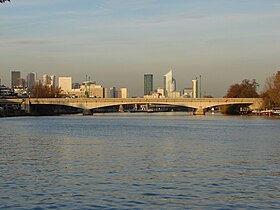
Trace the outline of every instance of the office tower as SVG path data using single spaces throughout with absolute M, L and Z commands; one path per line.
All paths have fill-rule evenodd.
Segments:
M 109 91 L 110 93 L 110 98 L 117 98 L 117 92 L 116 87 L 111 87 Z
M 64 93 L 68 93 L 72 91 L 72 77 L 59 77 L 58 80 L 59 86 Z
M 19 71 L 11 71 L 11 88 L 16 87 L 19 85 L 19 78 L 21 78 L 21 72 Z
M 103 88 L 103 98 L 108 98 L 108 88 Z
M 119 91 L 118 97 L 121 98 L 128 98 L 128 92 L 127 88 L 120 88 Z
M 36 83 L 36 78 L 37 80 L 36 75 L 36 73 L 34 72 L 32 72 L 28 74 L 27 77 L 27 83 L 28 91 L 32 91 Z
M 46 74 L 45 73 L 42 77 L 42 85 L 46 85 L 45 86 L 49 84 L 49 76 Z
M 150 95 L 153 91 L 153 75 L 151 74 L 145 74 L 144 77 L 144 95 Z
M 174 78 L 173 77 L 173 71 L 171 68 L 170 71 L 166 74 L 164 76 L 164 82 L 165 96 L 168 97 L 168 94 L 176 90 L 176 82 Z
M 56 78 L 55 75 L 51 75 L 50 78 L 50 84 L 52 87 L 56 87 L 56 80 L 55 82 Z
M 104 98 L 104 87 L 103 89 L 102 85 L 91 84 L 89 90 L 90 90 L 89 97 L 96 98 Z
M 197 79 L 193 80 L 192 81 L 192 97 L 194 98 L 198 98 L 198 83 Z

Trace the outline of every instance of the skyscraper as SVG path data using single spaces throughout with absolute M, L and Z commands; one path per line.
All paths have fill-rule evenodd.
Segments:
M 151 74 L 144 74 L 144 95 L 150 95 L 151 93 L 152 91 L 153 93 L 153 75 Z
M 128 92 L 127 88 L 120 88 L 119 91 L 118 97 L 121 98 L 128 98 Z
M 110 98 L 117 98 L 117 91 L 116 87 L 111 87 L 109 91 L 110 93 Z
M 193 80 L 192 81 L 192 97 L 194 98 L 198 98 L 198 83 L 197 79 Z
M 42 77 L 42 84 L 44 85 L 48 85 L 49 84 L 49 80 L 50 80 L 48 75 L 46 74 L 45 73 Z
M 19 78 L 21 78 L 21 72 L 19 71 L 11 71 L 11 88 L 15 87 L 19 85 Z
M 168 97 L 168 94 L 176 90 L 176 81 L 173 77 L 173 71 L 171 68 L 170 71 L 166 74 L 164 76 L 164 82 L 165 96 Z
M 34 90 L 33 89 L 35 85 L 37 77 L 36 79 L 36 73 L 34 72 L 32 72 L 28 74 L 27 77 L 27 83 L 28 91 Z
M 59 77 L 58 79 L 59 83 L 60 84 L 58 84 L 61 89 L 64 93 L 68 93 L 72 91 L 72 77 Z
M 51 75 L 50 78 L 50 84 L 52 87 L 56 87 L 56 79 L 55 75 Z

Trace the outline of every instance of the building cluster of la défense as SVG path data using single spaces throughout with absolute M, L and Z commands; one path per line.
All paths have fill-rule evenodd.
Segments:
M 118 88 L 114 87 L 107 88 L 102 86 L 102 85 L 90 80 L 90 77 L 86 76 L 86 81 L 79 83 L 73 83 L 72 77 L 67 76 L 60 76 L 57 79 L 55 75 L 50 75 L 45 74 L 39 79 L 36 72 L 32 72 L 27 74 L 26 78 L 23 78 L 20 71 L 11 71 L 11 88 L 8 88 L 1 84 L 1 79 L 0 82 L 2 95 L 4 94 L 8 95 L 12 92 L 19 96 L 28 96 L 32 91 L 36 84 L 40 84 L 48 86 L 57 87 L 61 89 L 62 93 L 65 97 L 76 98 L 128 98 L 128 89 L 125 87 Z M 173 76 L 173 71 L 171 68 L 163 77 L 163 87 L 154 88 L 153 74 L 144 74 L 144 97 L 149 98 L 178 98 L 182 97 L 189 98 L 197 98 L 201 97 L 201 83 L 200 86 L 200 90 L 198 90 L 198 82 L 197 78 L 192 81 L 192 87 L 186 88 L 182 91 L 176 89 L 176 81 Z

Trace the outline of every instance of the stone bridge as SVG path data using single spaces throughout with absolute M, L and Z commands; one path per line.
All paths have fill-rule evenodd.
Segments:
M 124 98 L 126 99 L 118 98 L 28 98 L 24 99 L 0 99 L 0 103 L 4 101 L 11 103 L 21 103 L 22 105 L 27 107 L 29 104 L 36 105 L 61 105 L 74 107 L 83 109 L 88 110 L 99 108 L 114 106 L 126 105 L 133 104 L 155 104 L 180 106 L 192 108 L 195 110 L 194 114 L 204 114 L 206 108 L 214 107 L 218 106 L 227 105 L 248 105 L 252 109 L 256 109 L 261 107 L 263 100 L 260 98 L 195 98 L 197 99 L 191 98 Z

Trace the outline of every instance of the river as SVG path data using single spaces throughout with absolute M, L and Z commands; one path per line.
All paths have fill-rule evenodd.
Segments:
M 72 115 L 66 116 L 0 118 L 0 209 L 47 209 L 51 208 L 68 209 L 237 209 L 280 209 L 280 119 L 264 117 L 237 117 L 218 115 L 194 116 L 183 113 L 169 113 L 137 114 L 118 113 L 114 114 L 97 114 L 93 116 Z

